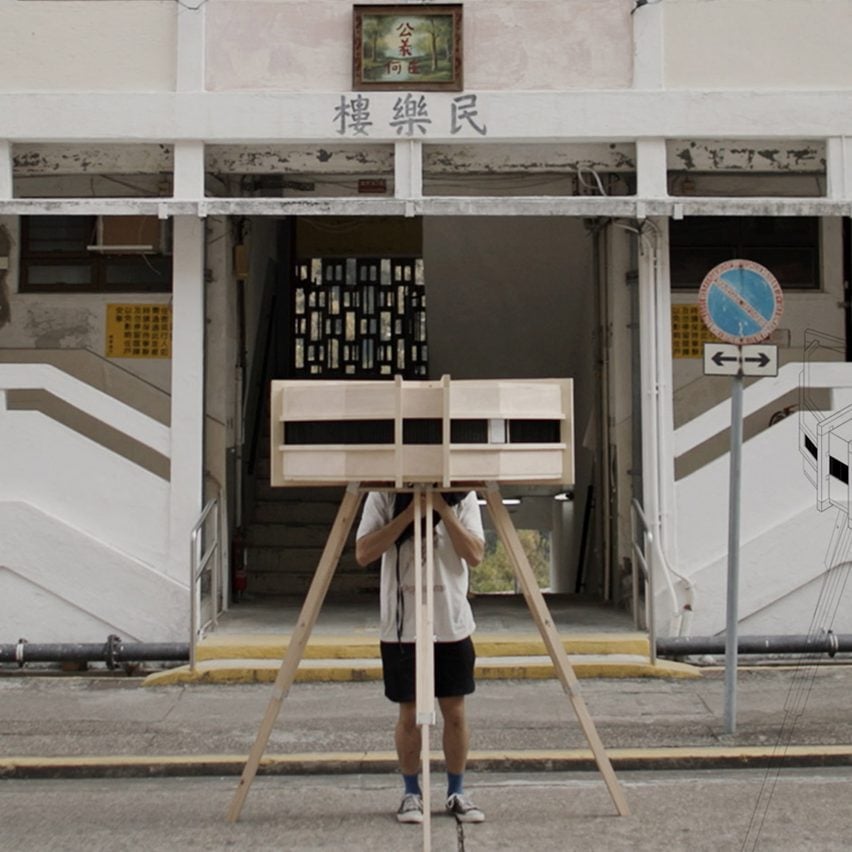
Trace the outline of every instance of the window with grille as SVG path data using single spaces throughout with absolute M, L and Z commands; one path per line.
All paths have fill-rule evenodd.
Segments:
M 171 257 L 163 250 L 164 234 L 160 231 L 164 226 L 154 217 L 106 217 L 112 225 L 125 223 L 126 234 L 122 234 L 122 241 L 132 245 L 141 244 L 139 249 L 99 245 L 104 223 L 94 216 L 37 215 L 21 217 L 21 263 L 20 292 L 170 292 L 172 284 Z
M 428 358 L 426 331 L 426 302 L 422 258 L 309 258 L 296 263 L 292 305 L 293 370 L 296 377 L 377 378 L 400 375 L 406 378 L 426 378 Z
M 774 273 L 783 289 L 820 289 L 820 250 L 819 219 L 815 217 L 778 217 L 693 216 L 670 221 L 671 286 L 678 289 L 698 289 L 705 275 L 717 264 L 736 258 L 747 259 L 761 264 Z

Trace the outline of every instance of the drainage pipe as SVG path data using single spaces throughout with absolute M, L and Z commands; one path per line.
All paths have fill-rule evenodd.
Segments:
M 17 663 L 22 666 L 29 662 L 79 662 L 102 661 L 111 669 L 122 663 L 144 661 L 173 661 L 186 662 L 189 658 L 189 643 L 136 643 L 124 642 L 117 636 L 109 636 L 105 643 L 78 644 L 74 643 L 39 644 L 20 640 L 15 644 L 0 644 L 0 663 L 7 662 Z
M 737 644 L 738 654 L 795 654 L 826 653 L 831 657 L 840 652 L 852 652 L 852 634 L 839 635 L 830 631 L 816 635 L 760 636 L 739 636 Z M 658 656 L 675 657 L 708 654 L 721 654 L 725 652 L 725 636 L 714 636 L 702 637 L 681 637 L 658 638 L 656 644 Z

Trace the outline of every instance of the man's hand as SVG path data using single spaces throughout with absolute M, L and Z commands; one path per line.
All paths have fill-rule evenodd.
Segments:
M 457 555 L 473 568 L 483 560 L 485 544 L 483 540 L 474 535 L 461 523 L 453 509 L 447 503 L 439 492 L 433 492 L 433 507 L 438 513 L 448 533 Z
M 415 497 L 403 511 L 383 527 L 358 539 L 356 543 L 356 561 L 363 567 L 380 558 L 397 540 L 409 524 L 414 523 L 416 494 Z M 457 555 L 471 566 L 478 566 L 484 556 L 484 541 L 471 533 L 462 525 L 452 507 L 450 507 L 438 491 L 433 493 L 433 509 L 437 512 L 447 531 Z M 426 509 L 426 495 L 422 493 L 419 497 L 421 510 L 420 514 L 421 518 L 425 517 Z

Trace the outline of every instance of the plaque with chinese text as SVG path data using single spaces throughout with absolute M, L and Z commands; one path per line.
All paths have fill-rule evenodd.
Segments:
M 462 4 L 440 5 L 405 5 L 355 5 L 354 10 L 353 72 L 353 89 L 462 90 Z
M 172 308 L 167 304 L 108 304 L 106 314 L 106 356 L 121 358 L 171 358 Z

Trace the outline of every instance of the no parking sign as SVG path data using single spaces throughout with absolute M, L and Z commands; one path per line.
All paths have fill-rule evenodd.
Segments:
M 740 534 L 740 488 L 743 433 L 743 383 L 744 367 L 756 361 L 764 367 L 771 361 L 769 353 L 758 351 L 747 355 L 747 350 L 767 350 L 776 348 L 751 346 L 768 338 L 778 325 L 783 309 L 783 295 L 776 277 L 761 265 L 752 261 L 737 259 L 724 262 L 711 269 L 702 282 L 698 298 L 701 317 L 708 329 L 720 339 L 734 345 L 729 347 L 730 351 L 707 352 L 709 344 L 705 344 L 705 372 L 709 360 L 723 372 L 732 374 L 731 411 L 731 433 L 727 593 L 725 643 L 725 729 L 727 733 L 735 733 L 739 564 Z M 727 365 L 733 366 L 732 370 L 724 369 Z
M 783 294 L 777 279 L 769 270 L 757 263 L 749 260 L 735 259 L 718 264 L 706 275 L 699 290 L 698 299 L 700 314 L 705 325 L 720 339 L 733 344 L 742 345 L 758 343 L 770 336 L 777 326 L 783 311 Z

